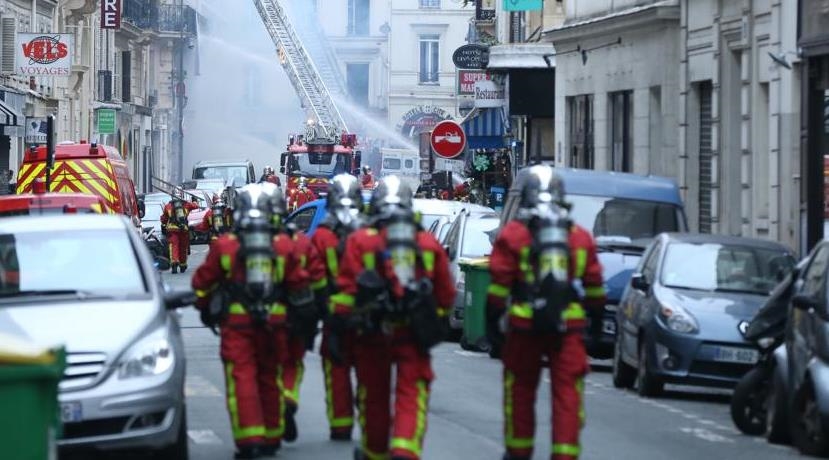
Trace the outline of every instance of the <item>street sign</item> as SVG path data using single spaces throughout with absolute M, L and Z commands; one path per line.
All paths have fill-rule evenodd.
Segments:
M 121 25 L 122 0 L 101 0 L 100 17 L 100 29 L 120 29 Z
M 543 10 L 543 0 L 503 0 L 503 7 L 504 11 L 520 11 L 539 10 Z
M 458 157 L 463 151 L 466 145 L 466 136 L 461 126 L 457 123 L 450 120 L 439 122 L 434 128 L 431 135 L 431 144 L 434 151 L 440 158 L 451 159 Z
M 486 69 L 489 62 L 489 49 L 487 46 L 476 44 L 469 44 L 459 47 L 453 54 L 453 61 L 456 66 L 461 69 Z
M 97 111 L 98 121 L 97 125 L 98 129 L 98 134 L 116 134 L 116 111 L 112 109 L 100 109 Z

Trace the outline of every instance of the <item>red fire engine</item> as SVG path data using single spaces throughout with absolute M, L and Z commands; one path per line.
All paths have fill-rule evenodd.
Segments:
M 295 189 L 299 188 L 300 181 L 304 179 L 306 185 L 317 198 L 326 195 L 329 180 L 337 174 L 350 173 L 359 176 L 361 153 L 355 149 L 357 142 L 357 137 L 353 134 L 343 134 L 337 139 L 314 136 L 314 129 L 309 129 L 305 136 L 299 135 L 290 137 L 286 152 L 282 153 L 280 161 L 280 172 L 286 176 L 286 196 L 292 196 Z

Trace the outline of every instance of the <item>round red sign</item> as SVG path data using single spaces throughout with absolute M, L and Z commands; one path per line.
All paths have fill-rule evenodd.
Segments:
M 463 151 L 466 145 L 466 136 L 461 126 L 455 122 L 448 119 L 437 124 L 434 128 L 431 135 L 431 145 L 436 154 L 440 157 L 447 159 L 453 159 L 460 155 Z

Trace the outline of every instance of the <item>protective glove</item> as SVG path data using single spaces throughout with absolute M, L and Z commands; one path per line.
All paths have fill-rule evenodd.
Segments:
M 200 319 L 203 325 L 212 331 L 216 335 L 218 335 L 218 331 L 215 329 L 218 324 L 216 319 L 210 312 L 208 308 L 203 308 L 199 310 L 200 314 Z
M 341 346 L 341 339 L 346 330 L 346 320 L 340 315 L 331 315 L 327 318 L 326 323 L 328 328 L 327 347 L 327 351 L 333 363 L 338 365 L 342 365 L 343 361 Z

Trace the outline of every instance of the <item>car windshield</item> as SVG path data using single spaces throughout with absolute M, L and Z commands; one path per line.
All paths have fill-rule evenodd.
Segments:
M 667 287 L 711 291 L 729 291 L 754 293 L 767 295 L 785 275 L 791 271 L 795 264 L 794 257 L 782 250 L 735 245 L 727 245 L 711 243 L 692 244 L 692 243 L 670 243 L 667 249 L 663 264 L 661 282 Z
M 384 169 L 392 169 L 397 170 L 401 169 L 401 163 L 402 165 L 401 159 L 397 158 L 383 158 L 383 162 L 382 167 Z
M 213 166 L 199 167 L 195 168 L 193 178 L 197 180 L 204 179 L 221 179 L 226 183 L 232 180 L 235 185 L 239 186 L 247 183 L 247 167 L 243 165 L 239 165 L 237 166 Z
M 648 240 L 661 233 L 681 231 L 680 222 L 681 212 L 679 207 L 669 203 L 596 196 L 568 194 L 567 199 L 573 204 L 572 215 L 575 222 L 591 231 L 600 244 L 604 241 L 611 241 L 630 244 L 639 241 L 640 245 L 645 246 Z
M 302 153 L 290 155 L 287 164 L 287 172 L 288 174 L 312 177 L 330 177 L 337 174 L 349 173 L 349 155 L 345 154 L 339 154 L 333 155 L 329 153 Z
M 493 215 L 484 217 L 471 217 L 466 221 L 462 243 L 461 252 L 461 257 L 466 258 L 477 258 L 487 256 L 492 252 L 492 244 L 488 233 L 498 227 L 499 221 L 498 217 Z
M 48 232 L 38 231 L 0 234 L 0 297 L 13 297 L 31 292 L 80 291 L 88 293 L 118 296 L 147 293 L 147 288 L 135 253 L 126 230 L 92 230 L 80 232 Z
M 163 206 L 156 204 L 146 204 L 145 215 L 142 221 L 159 221 L 161 216 L 163 212 Z

